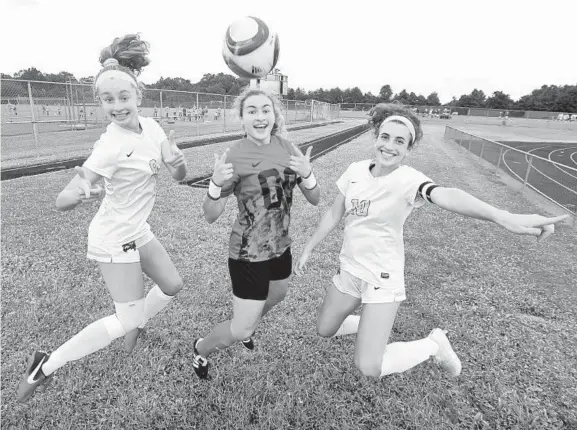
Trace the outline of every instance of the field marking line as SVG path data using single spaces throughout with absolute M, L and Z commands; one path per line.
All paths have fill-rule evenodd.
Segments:
M 570 153 L 570 158 L 577 166 L 577 158 L 573 158 L 576 154 L 577 156 L 577 150 L 575 153 L 574 151 L 571 155 Z
M 564 185 L 547 175 L 537 168 L 533 166 L 532 165 L 532 169 L 536 170 L 539 173 L 553 182 L 566 189 L 572 193 L 577 195 L 577 191 L 571 189 Z M 527 163 L 529 163 L 528 156 L 531 152 L 536 150 L 549 148 L 546 146 L 544 147 L 535 148 L 529 151 L 528 152 L 525 156 Z M 554 163 L 556 162 L 551 162 Z
M 568 147 L 566 148 L 562 148 L 552 151 L 548 154 L 548 158 L 552 161 L 554 161 L 551 157 L 555 152 L 562 151 L 570 149 L 577 149 L 577 147 Z M 577 179 L 577 176 L 574 175 L 568 172 L 562 168 L 554 164 L 553 164 L 556 168 L 562 171 L 572 177 L 576 179 Z M 574 154 L 577 153 L 576 151 Z

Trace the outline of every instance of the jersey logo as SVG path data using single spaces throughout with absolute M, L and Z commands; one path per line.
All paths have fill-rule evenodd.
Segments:
M 157 175 L 160 170 L 160 166 L 158 164 L 155 159 L 151 159 L 153 160 L 150 160 L 149 165 L 151 169 L 153 175 Z
M 370 204 L 370 200 L 363 200 L 355 199 L 351 199 L 352 209 L 351 207 L 350 214 L 360 216 L 367 216 L 368 214 Z
M 257 167 L 262 161 L 262 160 L 255 163 L 252 163 L 252 167 Z
M 389 273 L 383 272 L 381 272 L 380 277 L 384 279 L 389 279 L 390 276 Z
M 128 154 L 127 153 L 127 158 L 128 158 L 133 154 L 134 150 L 133 151 Z

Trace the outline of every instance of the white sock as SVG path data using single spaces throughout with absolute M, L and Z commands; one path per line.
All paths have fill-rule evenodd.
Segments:
M 96 321 L 86 327 L 62 345 L 51 354 L 47 362 L 42 365 L 42 371 L 47 376 L 51 374 L 56 370 L 63 366 L 70 361 L 77 360 L 101 349 L 109 345 L 115 339 L 125 332 L 120 322 L 114 314 Z
M 150 319 L 159 313 L 163 308 L 167 306 L 174 296 L 170 296 L 163 293 L 161 289 L 156 284 L 149 292 L 146 297 L 145 302 L 144 319 L 143 323 L 138 327 L 143 328 L 148 321 Z
M 387 345 L 384 353 L 382 365 L 381 376 L 388 375 L 394 373 L 401 373 L 421 363 L 437 353 L 439 347 L 436 342 L 428 338 L 424 338 L 416 341 L 408 342 L 398 342 Z
M 357 333 L 360 320 L 360 316 L 354 315 L 349 315 L 343 322 L 337 331 L 333 336 L 333 337 L 351 334 Z

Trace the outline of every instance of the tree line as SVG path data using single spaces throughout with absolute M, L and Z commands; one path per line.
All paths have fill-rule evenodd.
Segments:
M 496 91 L 488 97 L 482 90 L 474 89 L 470 94 L 466 94 L 442 104 L 436 91 L 426 96 L 403 89 L 395 94 L 390 85 L 383 85 L 377 95 L 368 92 L 364 93 L 357 87 L 342 89 L 338 87 L 330 89 L 321 88 L 310 91 L 300 88 L 289 88 L 286 98 L 290 100 L 304 100 L 311 99 L 331 103 L 365 103 L 398 102 L 406 105 L 469 107 L 516 110 L 526 110 L 564 112 L 577 112 L 577 85 L 545 85 L 515 100 L 502 91 Z M 199 81 L 193 84 L 189 79 L 162 77 L 157 81 L 148 85 L 146 88 L 210 93 L 235 96 L 239 94 L 242 88 L 248 84 L 247 80 L 223 73 L 213 74 L 207 73 Z M 90 76 L 78 79 L 71 73 L 63 71 L 56 74 L 44 73 L 32 67 L 10 75 L 1 73 L 1 78 L 54 82 L 93 83 L 94 77 Z M 13 85 L 5 81 L 2 87 L 2 97 L 27 96 L 27 89 L 20 85 Z

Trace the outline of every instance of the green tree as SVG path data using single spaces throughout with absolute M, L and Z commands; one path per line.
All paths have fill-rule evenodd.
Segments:
M 501 91 L 495 91 L 491 97 L 487 98 L 485 105 L 486 107 L 494 109 L 510 109 L 514 106 L 514 102 L 509 95 Z
M 457 102 L 457 106 L 470 107 L 485 107 L 486 96 L 482 90 L 474 89 L 470 94 L 466 95 L 462 95 Z
M 433 92 L 427 96 L 426 101 L 426 105 L 431 106 L 440 106 L 441 104 L 437 92 Z
M 566 85 L 561 88 L 561 89 L 559 94 L 555 101 L 555 107 L 554 111 L 577 113 L 577 85 L 572 86 Z
M 308 97 L 307 93 L 302 89 L 299 87 L 297 87 L 294 93 L 294 100 L 298 100 L 303 101 L 307 99 Z
M 27 69 L 22 69 L 13 76 L 17 79 L 26 80 L 45 81 L 45 77 L 44 74 L 34 67 L 32 67 Z
M 382 86 L 379 92 L 379 95 L 380 101 L 386 103 L 391 101 L 391 97 L 393 96 L 393 92 L 389 84 Z
M 327 94 L 327 101 L 335 104 L 344 102 L 344 95 L 342 90 L 338 87 L 329 90 Z
M 64 71 L 62 71 L 57 74 L 53 74 L 49 73 L 44 75 L 46 81 L 53 82 L 67 83 L 68 82 L 78 82 L 78 81 L 72 73 Z
M 394 96 L 393 100 L 402 104 L 409 104 L 410 95 L 409 94 L 404 88 L 403 90 Z
M 412 91 L 409 95 L 408 100 L 408 104 L 411 105 L 415 105 L 419 104 L 419 99 L 417 95 L 413 92 Z

